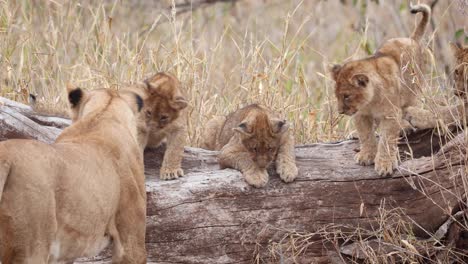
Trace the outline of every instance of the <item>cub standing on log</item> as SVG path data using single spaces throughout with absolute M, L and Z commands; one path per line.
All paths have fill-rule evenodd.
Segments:
M 259 105 L 253 104 L 240 109 L 232 113 L 226 117 L 220 117 L 214 118 L 208 122 L 203 137 L 202 147 L 212 150 L 220 150 L 219 161 L 222 168 L 233 168 L 241 171 L 247 183 L 256 187 L 262 187 L 266 185 L 269 179 L 267 168 L 274 160 L 276 164 L 276 170 L 280 177 L 285 182 L 292 182 L 297 177 L 298 171 L 295 163 L 294 144 L 294 138 L 288 129 L 288 125 L 285 120 L 277 118 L 276 115 Z
M 335 93 L 338 103 L 338 110 L 340 114 L 353 115 L 361 146 L 360 152 L 356 154 L 355 159 L 360 165 L 370 165 L 375 163 L 375 169 L 380 176 L 391 175 L 398 162 L 397 156 L 398 152 L 397 141 L 403 123 L 402 116 L 407 107 L 417 105 L 417 96 L 420 92 L 420 82 L 423 82 L 423 77 L 420 71 L 423 59 L 421 40 L 428 23 L 431 11 L 427 5 L 422 4 L 411 7 L 411 13 L 423 13 L 422 19 L 410 38 L 396 38 L 386 41 L 373 56 L 360 60 L 348 62 L 343 65 L 335 65 L 332 70 L 332 77 L 336 83 Z M 374 131 L 374 122 L 380 125 L 380 139 L 378 145 Z
M 186 108 L 188 103 L 182 94 L 179 81 L 175 76 L 167 73 L 157 73 L 143 82 L 133 85 L 124 88 L 140 95 L 144 100 L 144 108 L 139 115 L 138 122 L 138 136 L 141 149 L 144 150 L 146 146 L 157 147 L 166 139 L 166 149 L 160 172 L 160 178 L 164 180 L 175 179 L 184 175 L 181 165 L 184 149 L 187 142 L 187 113 Z M 34 110 L 38 112 L 63 116 L 56 111 L 51 110 L 47 107 L 43 107 L 43 102 L 36 100 L 36 96 L 30 95 L 30 104 Z
M 455 44 L 451 43 L 450 45 L 456 60 L 456 64 L 453 76 L 455 85 L 455 95 L 464 101 L 456 106 L 448 106 L 437 108 L 436 113 L 416 107 L 408 107 L 405 118 L 409 121 L 411 125 L 419 129 L 433 128 L 437 126 L 440 121 L 444 124 L 451 124 L 460 120 L 462 124 L 464 120 L 468 120 L 468 99 L 467 95 L 468 87 L 468 47 L 464 47 L 460 44 Z
M 138 129 L 140 146 L 143 150 L 146 146 L 157 147 L 166 139 L 166 149 L 162 164 L 160 171 L 160 178 L 164 180 L 175 179 L 184 175 L 181 165 L 185 146 L 187 142 L 187 109 L 188 103 L 181 91 L 179 82 L 177 78 L 170 74 L 161 72 L 154 75 L 143 82 L 126 88 L 140 95 L 145 102 L 143 110 L 140 114 Z
M 78 88 L 69 88 L 68 98 L 71 105 L 73 124 L 62 132 L 54 144 L 50 145 L 34 140 L 10 140 L 0 143 L 0 251 L 2 263 L 72 263 L 76 258 L 95 256 L 112 241 L 113 245 L 113 263 L 146 263 L 145 237 L 146 203 L 145 179 L 142 153 L 137 142 L 137 125 L 136 116 L 142 107 L 143 101 L 138 95 L 130 92 L 118 92 L 107 89 L 100 89 L 88 92 Z

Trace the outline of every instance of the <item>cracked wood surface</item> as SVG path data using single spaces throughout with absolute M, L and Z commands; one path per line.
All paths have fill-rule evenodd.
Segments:
M 466 142 L 462 134 L 435 155 L 428 157 L 419 157 L 438 150 L 439 144 L 428 131 L 415 134 L 409 141 L 415 158 L 402 162 L 394 177 L 381 178 L 374 172 L 373 167 L 365 167 L 355 164 L 353 157 L 358 147 L 357 141 L 352 140 L 331 144 L 315 144 L 296 147 L 296 157 L 300 175 L 294 183 L 283 184 L 272 168 L 268 185 L 262 189 L 255 189 L 245 183 L 240 172 L 230 169 L 220 170 L 216 160 L 216 152 L 187 147 L 185 151 L 183 166 L 187 176 L 174 181 L 159 181 L 159 170 L 164 148 L 145 150 L 146 184 L 148 197 L 147 244 L 149 263 L 251 263 L 258 252 L 262 262 L 279 262 L 269 258 L 267 244 L 271 241 L 278 241 L 290 231 L 311 233 L 325 226 L 333 226 L 342 230 L 351 230 L 358 227 L 370 230 L 379 228 L 378 217 L 383 206 L 387 209 L 400 207 L 414 224 L 415 234 L 421 237 L 427 237 L 429 232 L 434 232 L 447 218 L 463 193 L 462 177 L 466 177 L 463 165 L 466 159 Z M 49 117 L 41 117 L 19 104 L 15 106 L 0 103 L 0 139 L 13 138 L 34 138 L 51 143 L 63 127 L 68 125 L 68 120 Z M 296 258 L 297 263 L 330 262 L 327 250 L 334 250 L 331 243 L 320 236 L 313 236 L 306 252 Z M 401 152 L 404 160 L 409 152 L 406 144 L 401 144 Z M 92 263 L 107 262 L 105 256 L 97 258 Z

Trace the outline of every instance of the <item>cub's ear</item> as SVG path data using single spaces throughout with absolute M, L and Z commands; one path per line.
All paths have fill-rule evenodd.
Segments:
M 351 77 L 351 83 L 352 83 L 356 86 L 358 86 L 362 88 L 364 88 L 368 85 L 369 81 L 369 79 L 367 75 L 363 74 L 356 74 Z
M 338 76 L 340 71 L 342 67 L 341 65 L 337 64 L 335 64 L 335 66 L 334 64 L 330 70 L 330 72 L 334 81 L 337 81 Z
M 249 136 L 252 134 L 248 131 L 247 123 L 245 122 L 241 122 L 243 123 L 240 123 L 237 127 L 233 128 L 233 130 L 244 135 Z
M 177 110 L 181 110 L 187 107 L 188 105 L 188 101 L 182 96 L 176 96 L 174 100 L 171 103 L 172 108 L 176 109 Z
M 151 92 L 157 89 L 164 83 L 169 80 L 169 77 L 167 76 L 163 73 L 158 73 L 144 80 L 144 82 L 147 86 L 147 89 Z
M 273 132 L 277 134 L 282 134 L 288 130 L 289 128 L 289 124 L 285 121 L 287 120 L 274 119 L 272 120 Z
M 72 109 L 78 106 L 82 100 L 84 96 L 84 93 L 82 89 L 78 87 L 72 86 L 71 84 L 67 84 L 68 99 Z

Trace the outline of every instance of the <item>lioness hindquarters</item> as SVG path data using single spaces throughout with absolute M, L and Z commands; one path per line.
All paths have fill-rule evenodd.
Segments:
M 114 248 L 113 263 L 146 263 L 145 236 L 146 195 L 144 181 L 142 153 L 137 142 L 136 114 L 141 108 L 142 99 L 132 93 L 101 89 L 88 92 L 78 88 L 68 91 L 73 124 L 62 132 L 54 144 L 50 145 L 31 140 L 12 140 L 0 143 L 0 182 L 2 190 L 0 198 L 0 252 L 3 263 L 43 263 L 70 262 L 79 257 L 94 256 L 113 239 Z
M 288 129 L 288 124 L 283 120 L 277 118 L 267 110 L 257 105 L 250 105 L 228 115 L 222 126 L 220 131 L 217 135 L 217 145 L 221 150 L 219 156 L 219 162 L 222 167 L 227 167 L 236 169 L 241 171 L 247 183 L 256 187 L 262 187 L 266 185 L 268 181 L 268 177 L 267 168 L 272 162 L 276 162 L 276 169 L 282 180 L 286 182 L 291 182 L 297 177 L 298 171 L 295 163 L 294 144 L 294 140 Z
M 423 12 L 423 18 L 410 38 L 396 38 L 388 40 L 378 49 L 374 55 L 364 59 L 347 62 L 343 65 L 335 65 L 331 72 L 336 85 L 335 92 L 338 103 L 338 113 L 354 116 L 355 125 L 358 131 L 361 147 L 360 152 L 356 154 L 355 159 L 360 165 L 368 165 L 375 164 L 375 169 L 379 175 L 390 175 L 396 167 L 398 158 L 397 140 L 400 130 L 407 127 L 409 123 L 402 119 L 402 115 L 408 107 L 417 105 L 417 96 L 420 92 L 423 79 L 421 72 L 422 64 L 422 57 L 420 41 L 427 25 L 431 9 L 426 5 L 412 6 L 412 13 Z M 380 137 L 378 145 L 374 134 L 374 122 L 378 123 L 380 130 Z

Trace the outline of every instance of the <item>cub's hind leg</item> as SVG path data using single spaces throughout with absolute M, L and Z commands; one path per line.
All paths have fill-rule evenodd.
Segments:
M 222 148 L 218 158 L 219 158 L 219 163 L 222 168 L 233 168 L 242 172 L 244 178 L 248 184 L 258 188 L 263 187 L 267 184 L 269 177 L 266 168 L 261 168 L 255 163 L 251 157 L 249 152 L 241 148 L 230 142 Z
M 371 116 L 357 115 L 354 118 L 355 126 L 357 130 L 360 143 L 360 151 L 355 155 L 355 159 L 358 164 L 363 165 L 373 165 L 374 161 L 377 151 L 377 141 L 375 135 L 374 125 L 374 121 Z
M 203 132 L 200 147 L 209 150 L 218 150 L 217 142 L 218 136 L 223 126 L 226 119 L 226 117 L 224 116 L 218 116 L 211 119 L 206 123 L 205 128 Z

